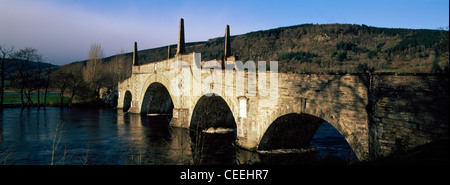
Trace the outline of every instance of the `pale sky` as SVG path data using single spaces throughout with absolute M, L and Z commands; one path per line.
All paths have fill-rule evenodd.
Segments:
M 370 26 L 396 28 L 433 29 L 449 26 L 449 0 L 383 0 L 377 1 L 345 0 L 341 1 L 331 0 L 239 0 L 222 1 L 208 0 L 179 0 L 175 1 L 167 0 L 143 0 L 137 1 L 101 0 L 0 0 L 0 46 L 5 47 L 14 46 L 16 50 L 26 47 L 37 48 L 47 62 L 59 65 L 86 59 L 90 45 L 94 43 L 101 43 L 106 56 L 118 54 L 122 50 L 130 53 L 136 40 L 139 50 L 159 47 L 171 44 L 176 44 L 179 19 L 184 17 L 186 42 L 201 41 L 223 36 L 226 24 L 230 25 L 231 35 L 236 35 L 261 30 L 308 23 L 328 24 L 333 23 L 365 24 Z

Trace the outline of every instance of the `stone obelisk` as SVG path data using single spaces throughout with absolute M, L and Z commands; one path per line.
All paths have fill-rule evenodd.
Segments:
M 231 55 L 231 51 L 230 47 L 231 49 L 230 42 L 230 30 L 229 25 L 226 25 L 225 34 L 225 41 L 224 56 L 222 62 L 222 69 L 225 69 L 225 66 L 226 62 Z
M 230 40 L 230 29 L 229 25 L 226 25 L 225 36 L 225 49 L 224 53 L 225 51 L 224 55 L 225 59 L 230 56 L 231 56 L 231 51 L 230 47 L 231 49 Z
M 134 42 L 134 46 L 133 59 L 133 65 L 137 66 L 138 65 L 139 65 L 138 59 L 138 55 L 137 42 Z
M 171 53 L 171 47 L 172 46 L 168 45 L 168 57 L 166 58 L 170 59 Z
M 184 25 L 184 20 L 182 17 L 180 20 L 179 30 L 179 34 L 178 41 L 177 51 L 176 55 L 183 54 L 185 54 L 186 50 L 185 52 L 185 42 Z

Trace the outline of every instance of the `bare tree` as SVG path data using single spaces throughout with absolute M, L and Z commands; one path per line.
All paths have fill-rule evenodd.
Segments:
M 114 79 L 114 83 L 117 84 L 117 82 L 124 80 L 130 77 L 131 75 L 132 64 L 132 60 L 127 60 L 127 59 L 123 53 L 120 54 L 115 56 L 114 57 L 111 61 L 113 68 L 112 67 L 111 73 L 113 73 L 115 74 Z
M 36 79 L 36 83 L 35 83 L 37 91 L 37 104 L 39 108 L 41 104 L 40 101 L 40 89 L 42 85 L 41 75 L 42 69 L 41 64 L 41 60 L 39 60 L 37 61 L 38 67 L 38 71 Z
M 101 47 L 101 44 L 95 43 L 90 45 L 92 46 L 91 47 L 88 54 L 88 60 L 85 67 L 83 71 L 83 79 L 88 83 L 90 87 L 93 91 L 95 97 L 98 97 L 98 93 L 100 88 L 100 84 L 99 83 L 101 79 L 100 78 L 100 69 L 104 55 L 103 50 Z
M 9 48 L 3 48 L 0 44 L 0 53 L 2 54 L 1 59 L 1 78 L 2 78 L 1 82 L 0 97 L 1 95 L 0 103 L 0 107 L 2 107 L 4 102 L 4 98 L 5 80 L 5 71 L 6 57 L 13 53 L 14 49 L 14 47 L 12 46 Z
M 32 103 L 31 96 L 31 92 L 37 88 L 37 85 L 38 81 L 33 76 L 29 70 L 30 67 L 29 64 L 30 61 L 41 62 L 43 57 L 39 54 L 37 49 L 36 49 L 28 47 L 25 48 L 20 50 L 14 54 L 14 58 L 19 59 L 20 66 L 19 64 L 17 70 L 19 83 L 21 96 L 22 106 L 26 105 L 23 98 L 24 92 L 26 92 L 26 96 L 28 100 L 27 104 L 29 107 Z
M 46 76 L 47 74 L 46 78 L 47 76 L 45 83 L 44 101 L 44 107 L 48 106 L 47 105 L 47 97 L 48 89 L 50 84 L 50 80 L 51 68 L 49 64 L 47 71 Z
M 68 88 L 69 88 L 71 93 L 70 95 L 69 102 L 69 106 L 72 106 L 73 100 L 76 95 L 83 96 L 83 95 L 86 91 L 87 87 L 85 82 L 83 79 L 82 70 L 83 72 L 83 66 L 80 62 L 80 64 L 73 64 L 66 66 L 65 71 L 73 76 L 74 77 L 70 79 Z
M 59 102 L 60 106 L 63 106 L 63 99 L 65 90 L 70 86 L 71 82 L 74 77 L 72 74 L 60 71 L 56 72 L 52 77 L 52 81 L 60 90 L 60 98 Z

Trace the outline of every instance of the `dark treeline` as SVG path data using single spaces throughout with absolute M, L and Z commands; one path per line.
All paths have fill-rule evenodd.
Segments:
M 5 98 L 4 94 L 6 89 L 14 89 L 15 91 L 19 91 L 21 104 L 23 106 L 31 106 L 35 105 L 40 106 L 46 106 L 46 99 L 50 82 L 49 74 L 56 69 L 54 65 L 43 62 L 42 55 L 40 55 L 36 49 L 28 47 L 15 51 L 14 47 L 6 48 L 0 46 L 1 58 L 1 67 L 0 71 L 1 75 L 1 79 L 0 106 L 3 106 Z M 32 97 L 32 93 L 37 93 L 37 98 L 34 103 Z M 43 99 L 41 99 L 41 95 L 43 95 Z
M 449 62 L 448 58 L 449 30 L 438 30 L 391 28 L 381 28 L 363 25 L 337 24 L 316 25 L 312 24 L 299 25 L 252 32 L 246 34 L 231 36 L 231 53 L 236 56 L 242 61 L 279 61 L 279 72 L 308 73 L 354 73 L 369 69 L 380 72 L 425 73 L 448 72 Z M 186 43 L 186 52 L 200 52 L 204 61 L 224 58 L 224 37 L 217 37 L 204 42 L 198 42 Z M 155 62 L 167 59 L 167 46 L 139 51 L 139 60 L 141 64 Z M 171 58 L 175 55 L 177 46 L 170 44 Z M 132 57 L 132 53 L 119 54 L 129 61 Z M 106 63 L 120 55 L 116 55 L 102 59 Z
M 2 66 L 0 73 L 2 74 L 1 82 L 1 107 L 4 103 L 4 90 L 8 90 L 20 93 L 21 106 L 48 106 L 47 101 L 47 95 L 49 91 L 59 92 L 60 96 L 58 105 L 62 106 L 65 105 L 64 98 L 68 99 L 67 105 L 72 106 L 73 100 L 77 98 L 79 103 L 97 102 L 99 99 L 99 92 L 100 88 L 105 87 L 111 88 L 116 85 L 120 81 L 129 77 L 131 73 L 131 58 L 127 59 L 126 55 L 116 55 L 105 60 L 102 49 L 100 44 L 92 44 L 89 52 L 87 61 L 80 62 L 76 62 L 62 66 L 57 66 L 43 62 L 42 57 L 35 48 L 26 48 L 15 51 L 13 47 L 7 49 L 0 47 L 2 54 L 1 62 Z M 33 97 L 33 93 L 38 95 Z

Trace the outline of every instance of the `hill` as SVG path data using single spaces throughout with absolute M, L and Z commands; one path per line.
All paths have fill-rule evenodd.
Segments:
M 240 35 L 231 36 L 231 53 L 236 56 L 242 61 L 279 61 L 279 72 L 296 73 L 355 73 L 368 71 L 383 72 L 414 73 L 448 73 L 449 65 L 449 31 L 443 30 L 410 29 L 392 28 L 381 28 L 362 25 L 340 24 L 330 24 L 322 25 L 305 24 L 252 32 Z M 71 93 L 83 100 L 98 96 L 101 87 L 113 87 L 119 82 L 131 76 L 133 52 L 106 57 L 101 60 L 79 61 L 59 67 L 58 72 L 54 74 L 50 86 L 54 85 L 66 78 L 58 78 L 58 76 L 71 76 Z M 224 55 L 224 37 L 216 37 L 203 42 L 186 43 L 186 53 L 201 52 L 203 61 L 216 59 L 221 60 Z M 140 50 L 138 55 L 140 64 L 151 63 L 167 59 L 167 45 L 162 47 Z M 176 52 L 176 45 L 170 45 L 172 58 Z
M 363 25 L 341 24 L 328 24 L 322 25 L 310 24 L 299 25 L 252 32 L 231 37 L 231 51 L 233 55 L 238 56 L 241 61 L 279 61 L 279 72 L 308 73 L 350 73 L 359 72 L 369 69 L 380 72 L 423 73 L 448 71 L 449 61 L 449 31 L 443 30 L 412 29 L 394 28 L 382 28 Z M 186 52 L 201 52 L 203 61 L 223 58 L 224 46 L 224 37 L 217 37 L 204 42 L 186 43 Z M 139 51 L 139 63 L 149 63 L 167 59 L 167 46 Z M 114 65 L 112 61 L 121 62 L 116 60 L 120 56 L 122 62 L 127 64 L 126 71 L 131 69 L 132 53 L 126 53 L 122 55 L 117 55 L 104 58 L 103 63 Z M 171 45 L 172 58 L 176 51 L 176 45 Z
M 330 24 L 322 25 L 305 24 L 248 33 L 231 37 L 231 49 L 233 54 L 239 57 L 240 61 L 279 61 L 279 71 L 284 72 L 357 72 L 365 67 L 372 68 L 377 71 L 384 72 L 427 73 L 431 71 L 432 63 L 435 62 L 441 71 L 448 67 L 449 59 L 449 53 L 448 44 L 449 32 L 441 30 L 387 28 L 381 28 L 362 25 L 340 24 Z M 186 52 L 202 52 L 202 60 L 223 59 L 224 37 L 217 37 L 204 42 L 187 43 Z M 167 46 L 139 51 L 139 60 L 144 63 L 159 61 L 167 58 Z M 172 55 L 176 54 L 176 45 L 171 45 Z M 127 53 L 127 57 L 130 61 L 133 53 Z
M 23 60 L 15 59 L 6 59 L 5 68 L 6 75 L 7 74 L 12 74 L 16 73 L 17 69 L 25 62 Z M 25 66 L 24 67 L 24 71 L 37 71 L 38 69 L 38 64 L 37 62 L 29 61 L 27 65 Z M 46 70 L 49 67 L 53 69 L 51 70 L 56 70 L 60 67 L 58 66 L 53 64 L 42 62 L 41 63 L 41 68 Z

